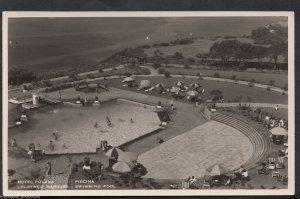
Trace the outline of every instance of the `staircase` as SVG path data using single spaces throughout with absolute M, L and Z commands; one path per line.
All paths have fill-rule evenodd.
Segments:
M 244 169 L 249 169 L 253 168 L 258 165 L 256 164 L 259 162 L 263 161 L 266 157 L 271 151 L 271 143 L 268 136 L 252 127 L 243 121 L 236 117 L 225 114 L 217 113 L 213 113 L 211 119 L 222 123 L 223 123 L 236 129 L 248 137 L 248 138 L 251 142 L 253 146 L 253 152 L 251 156 L 243 165 Z

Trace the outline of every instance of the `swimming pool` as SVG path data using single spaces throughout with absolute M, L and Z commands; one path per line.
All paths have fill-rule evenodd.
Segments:
M 100 140 L 107 140 L 109 145 L 118 146 L 158 129 L 160 124 L 160 121 L 157 115 L 150 106 L 146 106 L 128 101 L 118 99 L 103 103 L 100 105 L 89 107 L 76 107 L 65 105 L 59 105 L 46 107 L 30 112 L 29 117 L 29 122 L 21 126 L 9 129 L 9 139 L 16 139 L 19 146 L 27 149 L 29 143 L 34 143 L 36 147 L 45 150 L 45 152 L 51 154 L 74 153 L 95 152 L 100 145 Z M 58 140 L 56 140 L 52 133 L 58 130 Z M 106 116 L 112 121 L 112 126 L 108 126 Z M 54 150 L 50 150 L 50 140 L 52 140 L 54 145 Z

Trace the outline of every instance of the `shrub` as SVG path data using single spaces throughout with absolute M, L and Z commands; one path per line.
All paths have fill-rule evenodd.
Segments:
M 154 64 L 153 62 L 153 68 L 157 69 L 161 67 L 161 64 L 159 62 L 155 62 Z
M 187 62 L 191 63 L 195 63 L 196 62 L 195 58 L 191 57 L 190 57 L 186 59 L 187 61 Z
M 223 39 L 232 39 L 237 38 L 235 36 L 231 36 L 227 35 L 223 37 L 225 38 Z
M 189 64 L 185 64 L 184 67 L 186 69 L 190 69 L 191 68 Z
M 166 72 L 165 69 L 161 68 L 159 68 L 158 71 L 159 74 L 164 74 Z
M 179 73 L 178 71 L 178 75 L 182 75 L 184 74 L 180 71 Z
M 287 93 L 283 92 L 282 91 L 282 95 L 285 95 Z
M 144 74 L 148 74 L 146 75 L 151 74 L 151 71 L 149 69 L 145 68 L 141 68 L 141 73 Z
M 160 43 L 160 46 L 169 46 L 171 44 L 167 43 Z
M 275 82 L 274 80 L 270 80 L 269 83 L 270 86 L 273 86 Z
M 141 48 L 148 49 L 152 47 L 149 45 L 143 45 L 145 46 L 141 46 Z
M 232 75 L 231 79 L 235 81 L 237 79 L 236 75 Z
M 255 83 L 256 81 L 253 77 L 251 80 L 251 83 Z
M 287 83 L 282 87 L 286 92 L 288 89 L 288 83 Z
M 170 72 L 166 71 L 164 74 L 166 78 L 170 78 L 171 76 Z
M 248 85 L 249 87 L 253 87 L 254 85 L 254 83 L 253 82 L 249 82 Z
M 268 90 L 266 91 L 270 91 L 271 89 L 269 85 L 266 89 Z
M 103 72 L 103 69 L 101 69 L 97 70 L 101 73 Z
M 87 77 L 87 78 L 91 79 L 95 78 L 92 74 L 88 74 Z
M 49 80 L 44 80 L 43 83 L 46 87 L 51 87 L 52 85 L 51 81 Z
M 128 72 L 123 74 L 127 77 L 130 77 L 132 74 Z
M 76 74 L 73 74 L 69 75 L 69 77 L 70 78 L 74 81 L 78 80 L 77 75 Z
M 214 75 L 215 78 L 220 78 L 220 74 L 217 72 L 215 72 Z

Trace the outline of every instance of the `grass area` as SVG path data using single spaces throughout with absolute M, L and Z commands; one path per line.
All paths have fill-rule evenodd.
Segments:
M 215 40 L 207 39 L 208 38 L 204 38 L 202 39 L 195 39 L 193 43 L 184 45 L 167 46 L 163 46 L 153 47 L 149 49 L 145 49 L 145 53 L 150 56 L 154 56 L 154 51 L 159 50 L 163 53 L 164 56 L 172 55 L 176 52 L 182 53 L 184 57 L 196 57 L 199 53 L 201 54 L 208 53 L 210 49 L 215 42 L 220 42 L 224 40 L 223 38 L 219 38 Z M 253 40 L 251 39 L 237 37 L 236 39 L 240 41 L 241 42 L 253 43 Z
M 153 47 L 149 49 L 145 49 L 145 53 L 149 56 L 153 56 L 154 55 L 154 51 L 159 50 L 163 53 L 164 56 L 172 55 L 177 52 L 182 53 L 184 57 L 194 57 L 198 54 L 201 53 L 208 53 L 210 48 L 213 44 L 215 41 L 207 39 L 198 39 L 194 41 L 194 43 L 184 45 L 168 46 L 162 47 L 164 46 L 154 47 Z
M 203 73 L 203 76 L 207 76 L 214 77 L 215 73 L 218 73 L 221 78 L 224 78 L 231 79 L 233 75 L 236 75 L 236 79 L 238 80 L 242 80 L 251 82 L 253 78 L 254 80 L 255 78 L 255 82 L 258 83 L 269 85 L 271 80 L 274 81 L 274 86 L 280 87 L 281 88 L 285 86 L 288 82 L 288 75 L 286 74 L 266 73 L 246 72 L 229 71 L 211 70 L 192 69 L 178 68 L 168 68 L 164 67 L 164 69 L 172 74 L 194 75 L 196 75 L 199 73 Z
M 147 79 L 154 85 L 161 82 L 166 86 L 169 87 L 173 85 L 175 81 L 183 81 L 187 85 L 195 82 L 199 82 L 205 90 L 205 92 L 202 96 L 203 100 L 212 99 L 211 91 L 216 89 L 222 91 L 225 101 L 230 102 L 237 102 L 239 97 L 241 97 L 241 101 L 244 102 L 270 103 L 287 104 L 288 102 L 288 96 L 277 92 L 272 91 L 268 91 L 265 89 L 254 87 L 250 87 L 245 85 L 241 85 L 232 83 L 221 82 L 208 80 L 199 80 L 190 78 L 174 77 L 169 78 L 161 77 L 136 77 L 135 79 L 138 84 L 142 79 Z M 133 91 L 161 97 L 170 99 L 172 97 L 168 94 L 158 94 L 158 92 L 154 91 L 147 93 L 143 91 L 137 91 L 137 88 L 123 87 L 120 79 L 109 79 L 105 80 L 96 81 L 103 84 L 107 84 L 109 86 Z M 179 101 L 188 102 L 186 99 L 179 99 Z

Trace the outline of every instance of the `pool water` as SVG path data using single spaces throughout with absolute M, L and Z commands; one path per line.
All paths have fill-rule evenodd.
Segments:
M 46 153 L 74 153 L 95 152 L 100 145 L 100 140 L 107 140 L 109 145 L 117 146 L 154 131 L 159 128 L 160 121 L 153 109 L 147 105 L 146 109 L 142 104 L 136 104 L 119 100 L 115 100 L 90 107 L 78 107 L 63 105 L 58 105 L 45 108 L 30 112 L 29 117 L 29 122 L 21 126 L 9 129 L 9 139 L 16 139 L 19 146 L 27 149 L 29 143 L 34 143 L 36 147 L 45 150 Z M 55 140 L 53 133 L 58 130 L 58 140 Z M 54 145 L 54 150 L 50 150 L 50 140 L 52 140 Z M 111 120 L 112 126 L 108 126 L 106 116 Z M 97 122 L 97 127 L 94 126 Z

